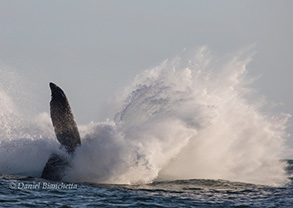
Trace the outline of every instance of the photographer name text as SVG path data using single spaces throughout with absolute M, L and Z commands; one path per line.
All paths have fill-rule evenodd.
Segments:
M 63 182 L 59 183 L 41 182 L 33 182 L 29 183 L 27 182 L 20 182 L 14 181 L 9 183 L 9 187 L 10 189 L 19 190 L 73 190 L 77 189 L 77 184 L 71 183 L 65 183 Z

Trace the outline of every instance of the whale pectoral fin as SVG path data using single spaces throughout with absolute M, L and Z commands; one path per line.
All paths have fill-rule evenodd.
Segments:
M 60 142 L 61 146 L 65 148 L 67 152 L 72 156 L 77 146 L 81 144 L 80 137 L 77 126 L 72 113 L 69 103 L 65 94 L 61 88 L 54 84 L 50 82 L 50 87 L 52 94 L 50 105 L 50 110 L 51 118 L 54 128 L 57 139 Z M 70 163 L 69 159 L 64 156 L 52 153 L 44 168 L 41 177 L 46 179 L 58 181 L 62 180 L 65 174 L 68 167 L 70 167 Z
M 52 94 L 50 105 L 50 110 L 51 118 L 54 128 L 56 136 L 58 140 L 61 144 L 66 149 L 68 153 L 73 153 L 76 147 L 81 144 L 80 137 L 76 123 L 73 115 L 67 98 L 65 94 L 62 89 L 53 83 L 50 83 L 50 87 Z
M 57 181 L 61 181 L 64 176 L 65 176 L 66 170 L 70 165 L 68 159 L 59 155 L 52 153 L 50 157 L 45 166 L 42 173 L 42 178 Z

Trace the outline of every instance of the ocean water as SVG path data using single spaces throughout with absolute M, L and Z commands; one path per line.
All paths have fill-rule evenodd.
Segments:
M 288 208 L 293 206 L 293 185 L 292 181 L 284 186 L 277 187 L 237 182 L 233 182 L 225 180 L 197 179 L 155 182 L 148 184 L 127 185 L 107 184 L 71 183 L 47 181 L 38 178 L 18 176 L 8 176 L 2 175 L 0 178 L 0 199 L 1 207 L 224 207 L 246 207 L 265 207 L 269 208 L 276 207 L 281 207 Z M 291 173 L 292 175 L 293 167 L 293 161 L 288 161 Z
M 76 150 L 62 182 L 47 181 L 39 178 L 51 153 L 67 155 L 56 140 L 48 112 L 30 112 L 24 98 L 33 99 L 31 93 L 22 91 L 21 84 L 22 80 L 17 73 L 10 69 L 1 69 L 0 96 L 0 168 L 1 180 L 0 197 L 1 207 L 120 207 L 197 207 L 292 207 L 292 160 L 285 160 L 288 150 L 285 144 L 287 138 L 286 125 L 290 115 L 271 111 L 270 102 L 252 88 L 251 83 L 256 80 L 247 73 L 247 66 L 253 57 L 253 48 L 249 47 L 229 54 L 215 55 L 204 46 L 194 51 L 185 51 L 176 56 L 138 74 L 133 81 L 118 93 L 108 107 L 114 116 L 102 122 L 93 121 L 86 125 L 79 125 L 82 143 Z M 7 83 L 19 83 L 13 85 Z

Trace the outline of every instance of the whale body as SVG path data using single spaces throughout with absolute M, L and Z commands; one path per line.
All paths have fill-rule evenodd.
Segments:
M 57 139 L 61 145 L 61 149 L 62 147 L 69 155 L 63 155 L 55 153 L 52 153 L 47 162 L 42 172 L 42 178 L 58 181 L 62 180 L 65 174 L 66 169 L 70 166 L 70 161 L 74 154 L 75 148 L 82 144 L 81 143 L 79 132 L 67 98 L 63 90 L 54 83 L 50 83 L 51 94 L 50 109 L 50 114 L 52 122 Z

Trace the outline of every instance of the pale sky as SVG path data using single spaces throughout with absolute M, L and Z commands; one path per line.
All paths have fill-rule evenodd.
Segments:
M 253 76 L 262 75 L 253 86 L 271 101 L 277 103 L 283 103 L 275 109 L 280 112 L 293 114 L 292 83 L 293 51 L 293 1 L 289 0 L 153 0 L 142 1 L 138 0 L 91 0 L 80 1 L 74 0 L 59 1 L 19 0 L 10 1 L 0 0 L 0 61 L 1 65 L 9 66 L 32 83 L 33 92 L 40 97 L 39 102 L 36 108 L 40 111 L 49 111 L 48 103 L 50 98 L 48 83 L 52 81 L 61 86 L 68 96 L 78 124 L 85 124 L 92 120 L 99 121 L 105 119 L 99 117 L 106 101 L 130 81 L 142 70 L 158 64 L 165 59 L 176 55 L 185 48 L 192 49 L 205 45 L 214 53 L 221 54 L 230 52 L 255 43 L 256 53 L 248 67 L 249 73 Z M 289 125 L 289 132 L 293 133 L 293 121 Z M 292 135 L 287 143 L 293 146 Z

